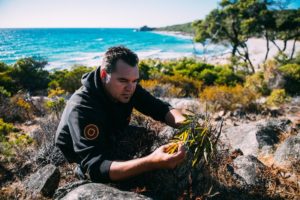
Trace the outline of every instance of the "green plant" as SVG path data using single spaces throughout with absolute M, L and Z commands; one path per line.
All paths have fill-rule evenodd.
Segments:
M 209 107 L 213 110 L 217 110 L 222 109 L 226 111 L 241 108 L 245 110 L 251 107 L 251 105 L 255 104 L 255 100 L 257 99 L 257 94 L 250 90 L 241 86 L 242 85 L 236 85 L 235 87 L 221 86 L 213 86 L 205 88 L 200 95 L 200 99 L 205 102 L 206 102 Z
M 300 88 L 299 90 L 300 80 L 300 64 L 285 64 L 287 65 L 280 66 L 279 69 L 283 74 L 286 82 L 285 83 L 284 87 L 288 94 L 295 95 L 300 94 Z
M 57 97 L 53 98 L 53 99 L 46 102 L 46 108 L 51 112 L 49 113 L 54 113 L 58 120 L 60 118 L 60 114 L 64 107 L 65 107 L 65 103 L 66 103 L 64 98 L 62 97 Z
M 267 99 L 266 104 L 269 106 L 278 106 L 284 103 L 288 100 L 288 97 L 284 89 L 274 89 L 270 95 Z
M 264 79 L 264 74 L 262 72 L 258 72 L 246 77 L 246 81 L 245 82 L 244 87 L 247 88 L 255 93 L 259 94 L 260 95 L 268 95 L 270 94 L 270 90 L 267 85 L 267 84 Z
M 215 150 L 216 145 L 221 133 L 222 125 L 222 121 L 219 130 L 217 128 L 213 128 L 209 118 L 204 116 L 197 115 L 191 114 L 193 115 L 185 115 L 186 119 L 182 124 L 180 128 L 179 127 L 179 132 L 175 135 L 172 141 L 174 142 L 165 152 L 172 154 L 177 151 L 178 147 L 179 147 L 179 143 L 183 143 L 189 152 L 193 155 L 192 160 L 192 167 L 198 164 L 203 157 L 207 163 L 212 156 Z

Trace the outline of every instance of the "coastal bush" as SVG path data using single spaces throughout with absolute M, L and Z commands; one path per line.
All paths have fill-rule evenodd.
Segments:
M 270 94 L 270 91 L 267 85 L 267 84 L 264 79 L 264 75 L 263 72 L 258 72 L 246 77 L 246 81 L 245 82 L 244 87 L 247 88 L 257 94 L 265 96 Z
M 288 97 L 284 89 L 274 89 L 271 93 L 269 97 L 267 98 L 266 105 L 269 106 L 279 106 L 287 101 L 288 101 Z
M 2 118 L 7 122 L 16 122 L 14 121 L 23 122 L 32 119 L 35 113 L 34 107 L 27 94 L 22 93 L 18 93 L 10 98 L 8 97 L 4 97 L 0 98 L 1 103 L 0 106 L 0 118 Z
M 209 69 L 204 69 L 199 75 L 199 79 L 202 80 L 205 85 L 209 86 L 214 84 L 218 77 L 217 72 L 213 71 L 215 70 Z
M 255 93 L 250 90 L 246 88 L 244 88 L 240 85 L 236 85 L 235 87 L 223 86 L 212 86 L 205 88 L 201 94 L 200 95 L 200 99 L 205 102 L 206 102 L 209 107 L 213 110 L 217 110 L 221 109 L 226 111 L 231 110 L 233 110 L 239 108 L 245 109 L 245 110 L 249 108 L 254 104 L 257 97 Z
M 26 134 L 20 133 L 18 129 L 13 126 L 13 124 L 4 122 L 2 118 L 0 118 L 0 160 L 5 161 L 11 159 L 15 154 L 17 150 L 17 149 L 24 148 L 29 144 L 30 144 L 34 141 Z
M 165 83 L 159 83 L 159 81 L 157 80 L 141 80 L 139 84 L 153 95 L 157 97 L 181 97 L 182 91 L 182 89 L 175 86 L 169 83 L 163 84 Z
M 5 123 L 3 119 L 1 117 L 0 120 L 0 138 L 2 138 L 0 140 L 3 141 L 1 140 L 3 137 L 1 136 L 5 136 L 9 133 L 13 131 L 17 131 L 16 130 L 13 125 L 14 124 L 9 123 Z
M 184 76 L 177 74 L 173 75 L 175 76 L 161 76 L 159 80 L 161 83 L 174 85 L 176 88 L 180 88 L 181 90 L 179 97 L 198 97 L 198 95 L 201 90 L 203 84 L 202 81 L 196 80 L 195 79 Z
M 16 85 L 15 87 L 14 81 L 10 75 L 9 76 L 9 71 L 3 71 L 5 72 L 0 72 L 0 85 L 5 88 L 8 92 L 13 93 L 15 93 L 17 90 Z
M 279 69 L 283 74 L 285 81 L 286 81 L 284 87 L 288 94 L 295 95 L 299 95 L 300 93 L 300 64 L 289 64 L 281 66 L 280 65 Z
M 46 104 L 45 105 L 48 111 L 49 112 L 55 114 L 55 116 L 58 118 L 56 119 L 60 119 L 61 112 L 62 112 L 64 108 L 66 103 L 64 98 L 62 97 L 55 97 L 50 100 L 46 101 Z
M 51 80 L 51 81 L 49 84 L 49 86 L 53 88 L 53 84 L 54 84 L 69 93 L 74 93 L 77 89 L 81 87 L 81 79 L 83 75 L 84 74 L 93 70 L 95 68 L 83 66 L 74 65 L 70 70 L 61 70 L 53 72 L 50 76 Z M 58 82 L 58 86 L 57 84 Z
M 44 68 L 47 64 L 47 62 L 43 60 L 32 58 L 24 58 L 17 60 L 17 61 L 13 66 L 13 68 L 11 74 L 12 79 L 14 80 L 18 90 L 22 90 L 20 89 L 27 90 L 34 94 L 39 90 L 43 90 L 47 89 L 48 84 L 50 80 L 49 77 L 49 73 L 46 69 L 45 71 Z
M 245 81 L 242 79 L 244 79 L 243 75 L 242 75 L 238 73 L 234 73 L 234 71 L 228 67 L 224 66 L 225 67 L 216 67 L 215 69 L 217 72 L 217 79 L 215 80 L 215 84 L 220 85 L 235 86 L 237 84 L 241 84 Z
M 57 166 L 62 164 L 66 162 L 66 161 L 60 150 L 55 146 L 55 133 L 57 128 L 59 124 L 59 119 L 50 117 L 46 117 L 48 118 L 44 118 L 40 121 L 40 125 L 39 128 L 35 129 L 33 133 L 32 134 L 33 140 L 35 141 L 36 147 L 35 151 L 33 151 L 31 156 L 33 161 L 34 161 L 37 166 L 43 166 L 47 164 L 53 164 Z

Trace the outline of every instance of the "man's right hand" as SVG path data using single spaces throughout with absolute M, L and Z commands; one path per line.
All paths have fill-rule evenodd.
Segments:
M 164 145 L 155 150 L 152 154 L 148 155 L 147 158 L 152 169 L 173 169 L 183 161 L 186 155 L 186 153 L 184 147 L 182 143 L 179 144 L 178 151 L 173 154 L 170 154 L 165 151 L 174 143 L 170 143 L 165 145 Z
M 148 171 L 156 169 L 173 169 L 184 160 L 186 154 L 183 145 L 179 144 L 178 150 L 176 153 L 172 154 L 167 153 L 166 151 L 169 146 L 173 145 L 171 142 L 170 144 L 164 145 L 155 150 L 154 152 L 149 155 L 145 157 L 135 159 L 127 161 L 113 161 L 110 167 L 109 175 L 111 180 L 116 181 L 125 179 L 139 174 Z

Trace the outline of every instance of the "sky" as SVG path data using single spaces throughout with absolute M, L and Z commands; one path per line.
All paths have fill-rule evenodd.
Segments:
M 159 27 L 190 22 L 199 19 L 203 19 L 212 9 L 217 8 L 219 0 L 0 0 L 0 28 L 26 28 L 69 27 L 85 27 L 118 28 L 136 28 L 145 25 L 152 27 Z M 300 4 L 300 0 L 292 1 L 295 7 Z
M 0 28 L 36 27 L 124 27 L 128 27 L 133 28 L 145 25 L 152 27 L 158 27 L 189 22 L 203 18 L 213 9 L 217 7 L 218 0 L 132 0 L 0 0 Z

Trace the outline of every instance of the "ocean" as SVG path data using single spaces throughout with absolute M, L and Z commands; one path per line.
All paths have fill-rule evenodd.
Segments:
M 98 66 L 104 53 L 110 46 L 123 45 L 135 51 L 141 59 L 152 58 L 168 59 L 184 57 L 190 57 L 204 54 L 201 44 L 194 44 L 191 38 L 178 35 L 172 35 L 154 32 L 139 32 L 132 28 L 36 28 L 34 29 L 0 29 L 0 61 L 10 64 L 14 63 L 18 59 L 26 57 L 38 57 L 48 61 L 47 69 L 61 69 L 68 68 L 75 64 L 90 66 Z M 226 49 L 220 46 L 218 48 L 212 47 L 211 53 L 220 53 Z

